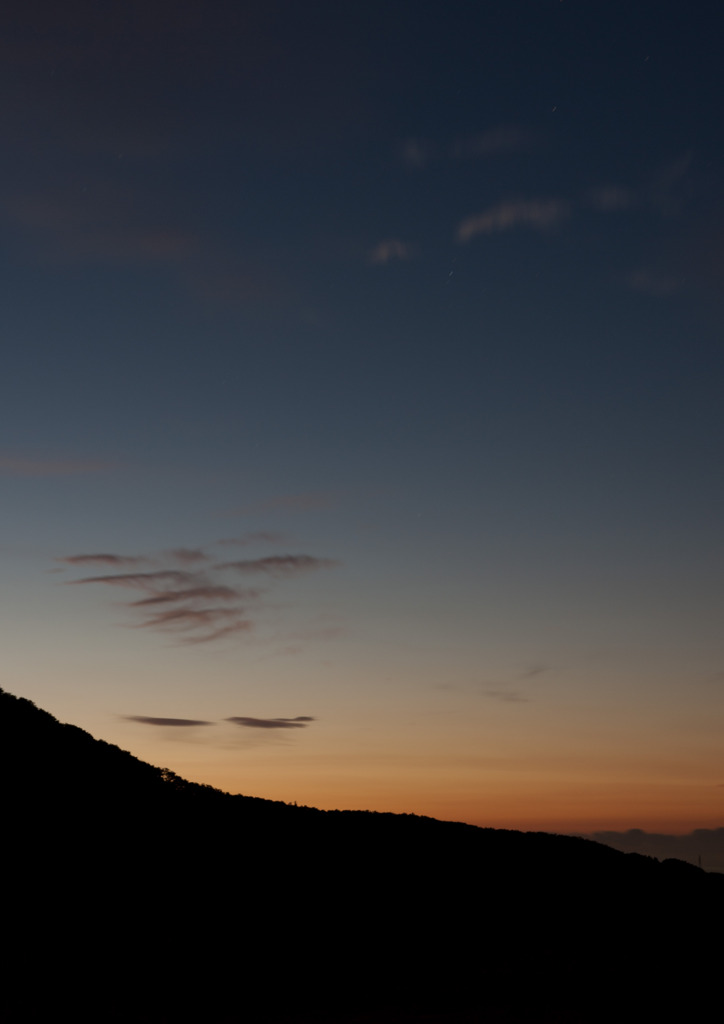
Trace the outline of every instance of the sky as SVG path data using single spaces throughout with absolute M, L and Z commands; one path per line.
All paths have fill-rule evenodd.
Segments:
M 554 0 L 332 2 L 151 0 L 9 3 L 0 15 L 1 429 L 3 687 L 159 766 L 229 791 L 319 806 L 416 813 L 498 827 L 613 835 L 635 829 L 675 836 L 724 825 L 723 459 L 724 161 L 722 14 L 714 4 Z

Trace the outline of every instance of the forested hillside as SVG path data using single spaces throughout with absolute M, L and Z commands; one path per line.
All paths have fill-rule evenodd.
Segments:
M 317 810 L 228 794 L 182 780 L 39 710 L 30 702 L 0 691 L 0 755 L 5 857 L 6 933 L 13 938 L 1 998 L 7 1020 L 37 1020 L 51 1011 L 90 1020 L 177 1021 L 481 1022 L 650 1020 L 678 1009 L 688 1017 L 715 989 L 720 951 L 709 930 L 724 908 L 724 878 L 676 861 L 660 862 L 570 837 L 486 829 L 406 815 Z

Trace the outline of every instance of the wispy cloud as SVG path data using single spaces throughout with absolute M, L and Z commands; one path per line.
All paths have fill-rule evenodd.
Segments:
M 128 566 L 146 563 L 150 560 L 144 556 L 127 556 L 109 553 L 98 553 L 96 554 L 84 554 L 59 558 L 55 560 L 61 562 L 71 565 L 83 565 Z
M 238 716 L 227 718 L 227 721 L 243 727 L 259 729 L 294 729 L 307 727 L 308 723 L 315 721 L 314 717 L 308 716 L 298 716 L 294 718 L 283 718 L 265 719 L 252 717 Z
M 209 560 L 205 552 L 200 549 L 178 548 L 169 550 L 166 554 L 178 561 L 185 564 L 191 564 Z
M 635 195 L 631 189 L 620 186 L 607 185 L 591 189 L 589 193 L 589 201 L 594 208 L 606 212 L 620 211 L 631 208 L 635 203 Z
M 231 586 L 216 574 L 224 570 L 265 576 L 271 580 L 278 580 L 337 565 L 335 560 L 302 555 L 278 555 L 226 563 L 199 570 L 164 568 L 143 572 L 104 573 L 67 581 L 74 585 L 102 584 L 110 587 L 134 590 L 141 595 L 125 604 L 142 618 L 136 627 L 174 634 L 183 644 L 200 644 L 251 631 L 254 627 L 254 618 L 260 609 L 264 590 Z M 128 557 L 111 554 L 81 554 L 58 560 L 74 566 L 100 565 L 121 567 L 135 562 L 151 560 L 141 556 Z M 166 557 L 192 563 L 205 556 L 201 548 L 180 548 L 166 552 Z
M 551 671 L 551 666 L 544 664 L 533 664 L 518 676 L 521 679 L 530 679 L 544 674 Z
M 400 145 L 399 150 L 402 161 L 412 168 L 423 168 L 435 155 L 435 148 L 428 141 L 419 139 L 409 138 Z
M 217 564 L 215 568 L 222 570 L 232 569 L 244 573 L 269 575 L 276 578 L 291 576 L 324 568 L 330 568 L 338 566 L 339 562 L 331 559 L 321 558 L 305 555 L 277 555 L 254 559 L 241 560 Z
M 628 275 L 628 285 L 635 290 L 656 297 L 664 297 L 682 289 L 682 281 L 680 277 L 651 268 L 641 268 Z
M 140 590 L 148 596 L 127 603 L 129 607 L 141 612 L 144 618 L 137 626 L 176 634 L 183 643 L 192 644 L 207 642 L 233 634 L 248 631 L 253 627 L 246 606 L 257 598 L 257 592 L 238 590 L 209 580 L 204 574 L 179 570 L 160 570 L 155 572 L 110 574 L 87 577 L 68 582 L 75 584 L 99 584 Z M 224 601 L 224 607 L 212 602 Z
M 459 242 L 464 243 L 479 235 L 486 235 L 523 226 L 531 227 L 542 230 L 552 227 L 568 217 L 570 213 L 570 204 L 564 200 L 512 200 L 499 203 L 477 215 L 466 218 L 458 225 L 457 238 Z
M 0 455 L 0 474 L 16 476 L 39 477 L 66 476 L 99 472 L 108 469 L 111 464 L 101 461 L 91 460 L 38 459 Z
M 188 727 L 207 726 L 215 724 L 209 721 L 178 718 L 162 717 L 154 717 L 134 715 L 128 716 L 120 716 L 125 720 L 147 725 L 170 727 Z
M 259 596 L 259 591 L 241 591 L 224 585 L 203 585 L 184 589 L 182 588 L 161 593 L 157 593 L 152 596 L 131 602 L 131 607 L 146 607 L 173 602 L 196 600 L 217 600 L 234 601 L 239 599 L 243 596 L 253 599 Z M 102 582 L 109 582 L 106 577 Z
M 420 169 L 433 162 L 470 159 L 486 159 L 531 149 L 537 141 L 537 135 L 528 128 L 511 124 L 499 126 L 455 139 L 452 143 L 436 143 L 428 139 L 408 138 L 399 146 L 399 157 L 411 169 Z
M 372 249 L 369 254 L 369 263 L 376 265 L 384 265 L 395 260 L 404 261 L 409 259 L 412 253 L 411 247 L 398 239 L 388 239 L 381 242 Z

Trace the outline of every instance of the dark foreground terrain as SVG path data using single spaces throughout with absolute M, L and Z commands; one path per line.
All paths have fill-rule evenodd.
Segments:
M 48 715 L 30 702 L 0 691 L 0 787 L 3 830 L 3 933 L 10 949 L 3 955 L 0 1018 L 9 1022 L 65 1019 L 136 1022 L 292 1022 L 400 1024 L 644 1021 L 689 1020 L 718 1002 L 724 879 L 680 862 L 626 855 L 584 839 L 478 828 L 413 816 L 317 810 L 224 793 L 177 778 Z

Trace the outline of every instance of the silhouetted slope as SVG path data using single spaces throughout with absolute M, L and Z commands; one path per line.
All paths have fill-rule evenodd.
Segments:
M 0 776 L 5 842 L 6 933 L 13 939 L 0 998 L 5 1020 L 39 1019 L 52 1010 L 87 1020 L 180 1021 L 437 1021 L 637 1021 L 680 1012 L 687 1018 L 713 994 L 719 959 L 718 944 L 706 938 L 722 910 L 724 879 L 684 864 L 625 854 L 583 839 L 478 828 L 413 816 L 317 810 L 227 794 L 180 779 L 39 710 L 31 702 L 0 692 Z

